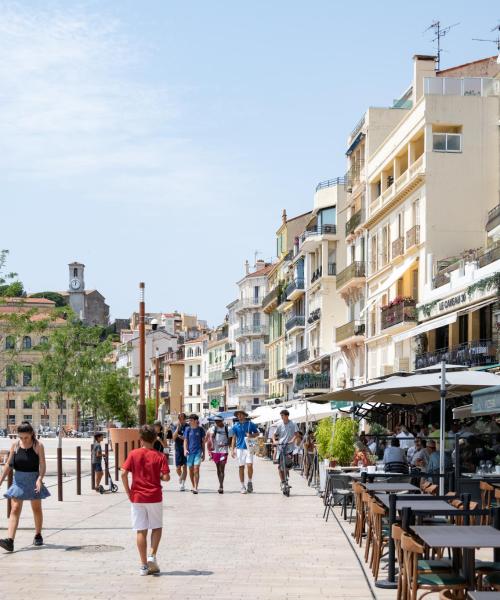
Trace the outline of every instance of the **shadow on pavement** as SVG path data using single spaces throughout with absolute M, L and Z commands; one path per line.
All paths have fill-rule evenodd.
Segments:
M 207 576 L 215 574 L 213 571 L 208 571 L 192 570 L 182 571 L 178 571 L 164 572 L 160 572 L 157 576 Z

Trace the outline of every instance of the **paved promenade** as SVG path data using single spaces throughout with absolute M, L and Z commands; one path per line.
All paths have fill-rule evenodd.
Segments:
M 30 546 L 33 535 L 31 513 L 27 505 L 16 541 L 16 553 L 10 554 L 0 553 L 0 577 L 2 597 L 68 598 L 72 600 L 102 598 L 178 597 L 186 600 L 215 597 L 219 600 L 260 599 L 369 599 L 374 597 L 346 536 L 333 518 L 326 525 L 321 517 L 322 502 L 297 473 L 292 473 L 292 498 L 281 496 L 275 467 L 268 461 L 257 459 L 254 481 L 255 494 L 242 496 L 238 491 L 237 470 L 234 460 L 228 465 L 227 491 L 222 497 L 216 493 L 216 475 L 213 463 L 204 463 L 202 468 L 201 491 L 198 496 L 179 492 L 175 472 L 170 483 L 165 485 L 164 504 L 165 529 L 159 556 L 160 576 L 140 577 L 133 533 L 130 529 L 129 504 L 123 492 L 102 496 L 90 491 L 88 478 L 83 480 L 83 496 L 76 496 L 74 481 L 65 483 L 65 503 L 56 502 L 56 489 L 52 488 L 53 496 L 45 502 L 45 547 L 37 549 Z M 5 536 L 5 503 L 3 499 L 0 503 L 0 535 Z M 377 599 L 395 598 L 395 592 L 378 594 Z

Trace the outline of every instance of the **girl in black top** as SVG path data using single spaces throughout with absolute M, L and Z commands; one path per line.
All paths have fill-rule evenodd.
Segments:
M 23 422 L 18 426 L 17 431 L 19 439 L 11 448 L 7 462 L 0 478 L 0 486 L 11 470 L 15 471 L 13 483 L 4 495 L 11 500 L 11 512 L 9 520 L 8 537 L 0 540 L 0 546 L 11 553 L 14 549 L 14 540 L 22 509 L 24 500 L 31 501 L 35 524 L 35 537 L 33 543 L 37 546 L 43 545 L 43 539 L 41 534 L 43 519 L 41 500 L 51 495 L 42 482 L 46 471 L 46 465 L 44 447 L 36 438 L 34 430 L 29 422 Z

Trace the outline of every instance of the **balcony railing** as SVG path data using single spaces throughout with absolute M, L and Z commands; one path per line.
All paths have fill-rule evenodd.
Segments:
M 330 389 L 330 377 L 329 373 L 323 373 L 319 374 L 313 373 L 300 373 L 296 375 L 294 387 L 294 392 L 306 389 Z
M 235 333 L 235 337 L 238 338 L 256 335 L 263 335 L 267 334 L 268 327 L 264 323 L 259 325 L 254 325 L 241 327 L 237 328 Z
M 361 278 L 365 277 L 366 273 L 366 266 L 365 262 L 355 261 L 348 266 L 337 275 L 336 282 L 336 288 L 338 289 L 344 286 L 349 280 L 356 278 Z
M 497 260 L 500 260 L 500 244 L 478 257 L 478 266 L 481 268 Z
M 331 276 L 336 276 L 336 263 L 328 263 L 328 275 Z
M 444 361 L 450 364 L 456 364 L 470 366 L 480 366 L 493 364 L 497 364 L 497 346 L 491 339 L 485 339 L 464 343 L 451 348 L 444 348 L 417 356 L 415 360 L 415 369 L 424 368 L 436 365 Z
M 223 386 L 223 382 L 222 375 L 220 379 L 215 379 L 204 383 L 204 389 L 210 389 L 219 388 Z
M 261 364 L 266 362 L 266 353 L 261 353 L 259 354 L 248 354 L 237 356 L 235 359 L 235 364 L 238 366 L 249 364 Z
M 307 320 L 309 324 L 311 324 L 316 321 L 320 319 L 321 315 L 321 310 L 322 309 L 318 308 L 311 311 L 309 316 Z
M 298 352 L 292 352 L 286 356 L 286 362 L 287 366 L 291 366 L 292 365 L 297 364 L 298 360 Z
M 331 179 L 322 181 L 318 183 L 316 187 L 316 191 L 327 188 L 340 185 L 344 185 L 344 178 L 340 177 L 340 178 Z
M 264 297 L 260 296 L 258 297 L 243 298 L 239 300 L 236 309 L 237 311 L 248 308 L 252 308 L 261 307 L 262 303 L 263 303 Z
M 277 379 L 281 380 L 290 379 L 294 376 L 285 369 L 279 369 L 277 372 Z
M 352 164 L 350 168 L 347 172 L 345 176 L 345 182 L 346 188 L 348 192 L 352 192 L 354 186 L 361 182 L 361 176 L 364 166 L 364 159 L 360 159 Z
M 420 235 L 420 227 L 419 225 L 415 225 L 406 232 L 406 245 L 407 249 L 411 248 L 411 247 L 419 244 L 420 242 L 419 233 Z
M 381 329 L 383 330 L 398 324 L 405 322 L 415 322 L 417 319 L 416 302 L 412 299 L 406 299 L 392 306 L 385 307 L 381 309 Z
M 346 223 L 345 228 L 346 237 L 347 236 L 353 233 L 358 226 L 360 225 L 364 218 L 364 213 L 363 208 L 354 213 Z
M 336 342 L 338 343 L 355 336 L 363 336 L 365 333 L 365 323 L 361 321 L 357 320 L 353 320 L 341 326 L 336 328 Z
M 302 278 L 298 278 L 293 280 L 288 284 L 288 285 L 285 290 L 285 294 L 287 297 L 296 290 L 303 290 L 304 288 L 304 279 Z
M 392 242 L 392 257 L 393 259 L 404 254 L 404 237 L 400 237 L 398 238 Z
M 297 327 L 304 327 L 305 325 L 305 316 L 303 315 L 294 315 L 286 321 L 285 327 L 287 331 L 288 331 Z
M 310 355 L 308 349 L 303 349 L 299 351 L 298 354 L 297 359 L 298 357 L 298 362 L 300 363 L 304 362 L 308 360 Z
M 486 231 L 490 231 L 499 225 L 500 225 L 500 203 L 495 207 L 489 211 L 488 216 L 486 227 Z
M 494 78 L 470 77 L 459 78 L 453 77 L 424 77 L 424 95 L 445 95 L 468 96 L 487 96 L 494 95 Z
M 311 280 L 311 284 L 321 278 L 322 274 L 322 267 L 320 266 L 312 273 Z
M 270 291 L 263 299 L 262 304 L 263 308 L 265 308 L 272 303 L 276 301 L 277 302 L 279 294 L 279 287 L 276 287 Z
M 336 225 L 330 224 L 326 224 L 328 225 L 317 226 L 309 228 L 304 231 L 300 237 L 301 244 L 308 238 L 312 236 L 323 235 L 329 234 L 334 236 L 336 233 Z
M 227 369 L 222 372 L 222 379 L 225 380 L 230 380 L 237 379 L 238 376 L 236 370 L 233 368 L 229 369 Z
M 254 386 L 240 386 L 236 387 L 235 391 L 236 395 L 260 395 L 267 394 L 267 386 L 263 385 L 256 385 Z

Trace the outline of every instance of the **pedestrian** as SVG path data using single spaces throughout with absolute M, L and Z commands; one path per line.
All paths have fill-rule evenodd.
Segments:
M 217 414 L 214 419 L 215 423 L 213 427 L 208 430 L 208 442 L 210 450 L 210 455 L 216 466 L 219 485 L 218 493 L 222 495 L 224 491 L 223 487 L 225 474 L 225 468 L 227 463 L 229 447 L 230 434 L 228 426 L 224 424 L 223 416 Z
M 231 451 L 233 458 L 237 458 L 239 467 L 239 475 L 241 487 L 240 492 L 244 494 L 253 492 L 253 462 L 254 458 L 253 447 L 250 440 L 257 437 L 259 433 L 256 425 L 252 422 L 247 420 L 248 415 L 244 410 L 240 409 L 235 412 L 238 422 L 233 426 L 231 442 Z M 245 485 L 245 466 L 246 464 L 248 478 L 246 488 Z
M 289 419 L 289 411 L 286 409 L 282 409 L 280 415 L 282 420 L 278 425 L 274 435 L 275 439 L 278 443 L 278 451 L 277 455 L 278 461 L 278 469 L 281 487 L 283 490 L 283 484 L 285 481 L 285 475 L 288 475 L 288 472 L 293 463 L 293 451 L 295 443 L 298 441 L 298 429 L 296 424 Z M 282 462 L 279 458 L 284 454 L 284 459 Z
M 0 547 L 11 553 L 14 549 L 14 541 L 24 501 L 30 500 L 34 519 L 35 529 L 34 546 L 43 546 L 42 528 L 43 522 L 43 516 L 41 500 L 51 495 L 44 484 L 43 479 L 46 472 L 46 464 L 44 447 L 42 443 L 37 440 L 32 425 L 24 420 L 17 428 L 18 441 L 14 443 L 11 447 L 7 461 L 0 478 L 0 486 L 7 477 L 10 471 L 14 471 L 13 483 L 3 496 L 11 500 L 11 511 L 9 521 L 7 538 L 0 540 Z
M 178 418 L 178 422 L 173 434 L 172 438 L 174 442 L 175 454 L 175 461 L 176 471 L 179 478 L 179 488 L 181 492 L 185 491 L 185 483 L 187 476 L 187 459 L 184 453 L 184 435 L 186 430 L 189 426 L 186 417 L 185 413 L 179 413 Z
M 101 432 L 96 432 L 94 435 L 94 443 L 92 447 L 91 458 L 92 464 L 92 468 L 94 472 L 95 476 L 95 491 L 98 493 L 104 493 L 101 483 L 103 475 L 103 471 L 102 462 L 103 455 L 101 443 L 102 443 L 104 437 Z
M 124 489 L 131 503 L 132 528 L 136 531 L 136 541 L 141 563 L 139 572 L 141 576 L 158 573 L 160 569 L 157 560 L 157 553 L 162 534 L 163 520 L 162 493 L 161 481 L 170 481 L 168 461 L 165 456 L 154 450 L 153 445 L 156 438 L 156 432 L 152 426 L 143 425 L 139 433 L 141 447 L 131 451 L 121 468 L 121 477 Z M 147 542 L 148 530 L 151 530 L 151 552 L 147 555 Z M 132 473 L 132 484 L 130 488 L 128 473 Z
M 164 434 L 162 422 L 158 420 L 153 423 L 153 425 L 156 436 L 155 441 L 153 445 L 154 449 L 159 452 L 164 453 L 168 455 L 168 443 Z
M 187 459 L 187 464 L 192 488 L 191 490 L 194 495 L 198 494 L 198 490 L 200 474 L 200 468 L 201 462 L 205 460 L 205 430 L 199 424 L 199 416 L 192 413 L 189 417 L 189 427 L 185 430 L 184 437 L 184 453 Z

